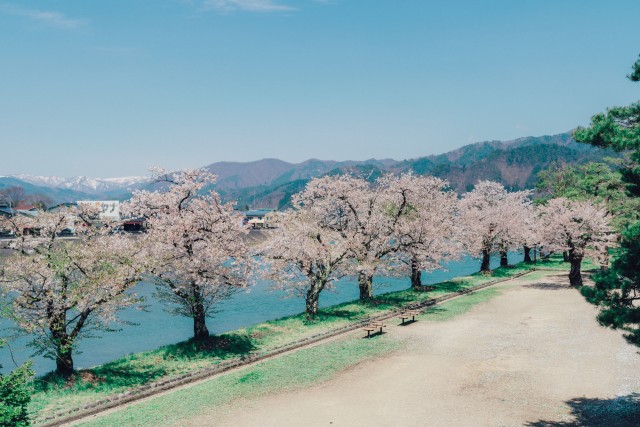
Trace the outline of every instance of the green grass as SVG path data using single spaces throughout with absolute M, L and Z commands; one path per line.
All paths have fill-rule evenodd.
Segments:
M 225 360 L 237 358 L 249 354 L 265 354 L 274 349 L 314 335 L 330 331 L 363 319 L 396 309 L 406 304 L 419 302 L 529 271 L 529 266 L 521 264 L 514 267 L 496 269 L 490 275 L 476 274 L 437 284 L 434 291 L 420 292 L 407 290 L 380 295 L 375 300 L 365 303 L 355 301 L 321 309 L 316 319 L 311 322 L 302 314 L 262 323 L 217 336 L 212 336 L 208 341 L 202 342 L 187 341 L 141 353 L 133 354 L 94 368 L 80 371 L 72 380 L 64 380 L 51 373 L 34 381 L 34 392 L 30 409 L 34 421 L 58 412 L 91 403 L 117 393 L 161 379 L 170 378 L 217 364 Z M 473 305 L 493 295 L 489 289 L 447 303 L 438 307 L 439 315 L 434 310 L 425 315 L 436 320 L 442 315 L 442 321 L 468 309 Z M 564 265 L 553 258 L 543 267 L 552 266 L 560 270 Z
M 569 271 L 569 264 L 564 262 L 561 255 L 555 255 L 547 259 L 539 259 L 534 267 L 553 270 L 564 271 Z M 600 267 L 588 259 L 584 259 L 581 266 L 582 272 L 597 269 Z
M 326 344 L 299 351 L 281 358 L 271 360 L 232 374 L 215 378 L 205 383 L 158 398 L 140 405 L 135 405 L 101 418 L 80 425 L 94 427 L 120 425 L 142 426 L 151 425 L 178 425 L 197 414 L 218 409 L 223 405 L 239 398 L 249 399 L 281 391 L 289 391 L 296 388 L 301 388 L 328 379 L 333 375 L 361 361 L 396 349 L 402 344 L 390 340 L 386 335 L 372 340 L 349 340 Z M 417 319 L 424 321 L 448 321 L 467 312 L 477 305 L 489 300 L 503 292 L 497 288 L 486 288 L 430 308 Z M 449 282 L 430 295 L 438 292 L 442 294 L 468 287 L 469 283 L 476 285 L 492 281 L 499 277 L 508 277 L 518 273 L 502 271 L 493 276 L 474 276 Z M 408 302 L 414 301 L 416 292 L 402 291 L 387 296 L 386 300 Z M 369 308 L 360 306 L 360 311 L 348 309 L 352 304 L 342 304 L 340 308 L 351 314 L 356 313 L 354 320 Z M 327 322 L 335 322 L 335 318 L 325 313 Z M 333 313 L 338 307 L 332 307 L 326 310 Z M 535 272 L 542 277 L 550 273 Z
M 202 413 L 208 409 L 217 408 L 237 398 L 252 398 L 303 387 L 329 379 L 336 373 L 367 359 L 392 351 L 398 347 L 397 343 L 384 335 L 371 339 L 343 340 L 300 350 L 278 358 L 272 359 L 226 375 L 220 376 L 194 386 L 138 404 L 81 425 L 86 426 L 158 426 L 179 425 L 181 421 Z

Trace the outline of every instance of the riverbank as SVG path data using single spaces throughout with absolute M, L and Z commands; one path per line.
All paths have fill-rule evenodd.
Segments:
M 367 426 L 477 425 L 481 426 L 508 425 L 549 426 L 597 425 L 636 426 L 640 424 L 640 361 L 636 348 L 625 341 L 620 332 L 600 327 L 595 320 L 596 307 L 587 303 L 575 289 L 568 286 L 567 274 L 544 270 L 445 302 L 420 315 L 417 323 L 405 326 L 390 322 L 384 335 L 368 340 L 358 331 L 336 340 L 255 365 L 88 420 L 78 424 L 87 427 L 126 426 L 321 426 L 332 425 Z
M 131 290 L 144 299 L 145 310 L 141 311 L 133 307 L 124 309 L 117 315 L 124 323 L 114 322 L 111 326 L 117 333 L 96 331 L 95 336 L 80 340 L 74 360 L 77 369 L 85 369 L 108 363 L 134 353 L 142 353 L 187 340 L 192 335 L 193 325 L 192 319 L 167 313 L 168 304 L 156 297 L 154 284 L 141 282 Z M 305 309 L 304 299 L 290 296 L 284 290 L 274 290 L 270 281 L 258 279 L 249 289 L 242 289 L 216 305 L 215 315 L 206 322 L 211 334 L 216 335 L 297 314 Z M 34 337 L 23 336 L 11 341 L 11 352 L 8 347 L 0 349 L 0 364 L 8 370 L 28 360 L 32 361 L 37 375 L 44 375 L 56 367 L 52 360 L 41 357 L 31 357 L 34 350 L 27 345 Z M 423 274 L 422 279 L 427 286 L 470 275 L 478 271 L 479 261 L 468 257 L 445 264 L 445 269 Z M 358 299 L 359 290 L 355 279 L 346 277 L 336 282 L 334 288 L 323 293 L 320 298 L 320 307 L 325 308 Z M 376 295 L 405 290 L 410 286 L 410 277 L 374 277 L 374 291 Z M 0 335 L 13 333 L 13 323 L 7 319 L 0 319 Z M 521 259 L 521 255 L 512 252 L 510 259 Z M 491 268 L 499 267 L 497 256 Z
M 80 371 L 73 381 L 66 381 L 51 375 L 38 379 L 35 383 L 36 391 L 29 409 L 36 423 L 112 397 L 125 394 L 138 387 L 142 387 L 153 382 L 160 382 L 226 362 L 255 355 L 266 354 L 288 344 L 345 327 L 360 320 L 394 310 L 403 305 L 421 302 L 457 292 L 502 278 L 507 278 L 529 270 L 529 266 L 521 264 L 514 268 L 496 269 L 491 277 L 478 274 L 438 284 L 433 292 L 415 292 L 409 290 L 382 295 L 370 304 L 352 302 L 322 309 L 317 320 L 311 323 L 302 315 L 292 316 L 213 337 L 206 343 L 185 342 L 160 348 L 156 350 L 132 355 L 94 368 Z M 559 260 L 551 260 L 540 266 L 555 268 L 564 268 Z

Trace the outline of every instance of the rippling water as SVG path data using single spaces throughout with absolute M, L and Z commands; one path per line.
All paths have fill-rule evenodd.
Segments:
M 160 346 L 186 340 L 192 336 L 192 320 L 170 315 L 164 311 L 162 305 L 153 298 L 153 286 L 141 282 L 136 288 L 137 293 L 147 298 L 148 311 L 144 312 L 132 309 L 122 311 L 120 317 L 125 320 L 137 323 L 137 325 L 122 325 L 119 332 L 105 333 L 99 338 L 89 338 L 82 341 L 79 347 L 80 353 L 73 356 L 77 368 L 85 368 L 110 361 L 127 354 L 153 349 Z M 275 319 L 304 311 L 304 300 L 300 298 L 285 298 L 284 292 L 270 290 L 270 282 L 260 281 L 247 292 L 239 292 L 217 306 L 218 311 L 215 316 L 207 321 L 210 332 L 215 334 L 229 331 L 261 322 Z M 447 269 L 423 274 L 422 280 L 425 285 L 441 282 L 456 277 L 468 275 L 478 271 L 480 262 L 476 259 L 466 258 L 447 265 Z M 323 307 L 353 300 L 358 298 L 358 288 L 355 281 L 345 279 L 337 283 L 335 292 L 324 292 L 320 298 L 320 306 Z M 8 348 L 0 349 L 0 363 L 4 367 L 3 372 L 13 369 L 15 365 L 11 357 L 11 353 L 18 364 L 30 358 L 32 349 L 26 347 L 27 337 L 10 342 L 11 352 Z M 375 277 L 374 282 L 375 295 L 409 288 L 410 284 L 409 278 L 393 278 Z M 35 371 L 40 374 L 55 369 L 55 364 L 52 360 L 39 357 L 32 357 Z M 514 253 L 509 255 L 512 263 L 520 260 L 522 256 Z M 5 328 L 12 325 L 6 320 L 0 320 L 0 327 Z M 492 263 L 492 269 L 500 263 L 497 256 Z

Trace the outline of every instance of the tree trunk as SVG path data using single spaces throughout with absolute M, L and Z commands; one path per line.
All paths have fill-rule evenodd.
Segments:
M 323 283 L 321 280 L 314 280 L 306 294 L 306 299 L 305 297 L 306 305 L 306 313 L 308 318 L 313 319 L 317 315 L 318 311 L 319 296 L 321 292 L 324 288 L 326 284 L 326 282 Z
M 563 251 L 562 256 L 563 254 L 563 261 L 566 262 L 570 262 L 570 256 L 568 251 Z
M 532 263 L 531 254 L 530 256 L 531 250 L 531 248 L 525 245 L 524 246 L 524 262 L 527 263 Z
M 206 316 L 204 308 L 202 302 L 194 304 L 193 318 L 194 322 L 194 338 L 197 340 L 201 340 L 209 338 L 209 333 L 208 329 L 206 325 Z
M 193 283 L 192 288 L 193 293 L 192 298 L 192 311 L 194 323 L 194 339 L 199 340 L 203 340 L 209 338 L 209 332 L 206 323 L 206 312 L 204 306 L 203 296 L 200 288 L 197 284 Z
M 569 275 L 570 285 L 575 287 L 579 287 L 583 285 L 581 274 L 581 264 L 583 257 L 582 255 L 574 254 L 573 250 L 569 252 L 569 256 L 571 265 L 571 267 Z
M 373 298 L 373 293 L 372 286 L 373 276 L 363 273 L 359 273 L 358 278 L 358 282 L 360 293 L 360 300 L 363 301 L 369 300 Z
M 604 253 L 604 257 L 601 261 L 600 269 L 601 273 L 605 273 L 608 271 L 609 267 L 609 246 L 606 246 L 605 249 Z
M 306 314 L 309 319 L 313 319 L 317 315 L 318 309 L 318 296 L 316 295 L 311 295 L 311 291 L 307 291 L 306 302 Z
M 412 259 L 411 264 L 411 285 L 412 289 L 416 289 L 421 287 L 422 286 L 421 277 L 421 271 L 420 267 L 418 263 L 415 259 Z
M 507 267 L 508 265 L 508 258 L 507 251 L 505 246 L 501 246 L 500 249 L 500 266 L 503 267 Z
M 72 354 L 72 346 L 73 342 L 70 338 L 67 332 L 66 322 L 67 320 L 65 310 L 55 310 L 51 304 L 47 311 L 47 317 L 50 331 L 56 352 L 56 372 L 63 376 L 69 376 L 73 374 L 74 368 Z
M 482 252 L 482 260 L 480 272 L 486 272 L 490 271 L 490 251 L 487 249 L 483 249 Z
M 56 372 L 61 375 L 67 377 L 73 374 L 74 370 L 74 364 L 72 356 L 72 350 L 70 346 L 57 347 L 56 360 Z

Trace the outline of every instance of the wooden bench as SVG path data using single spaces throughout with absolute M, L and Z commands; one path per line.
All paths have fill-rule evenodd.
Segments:
M 367 332 L 367 334 L 366 338 L 370 338 L 372 336 L 371 333 L 377 330 L 379 330 L 379 334 L 383 334 L 383 328 L 387 326 L 382 322 L 370 322 L 369 324 L 364 327 L 363 326 L 363 330 Z
M 422 311 L 423 310 L 406 310 L 402 312 L 397 316 L 402 320 L 401 324 L 406 324 L 404 323 L 408 320 L 406 319 L 411 319 L 411 322 L 415 322 L 415 316 L 419 315 Z

